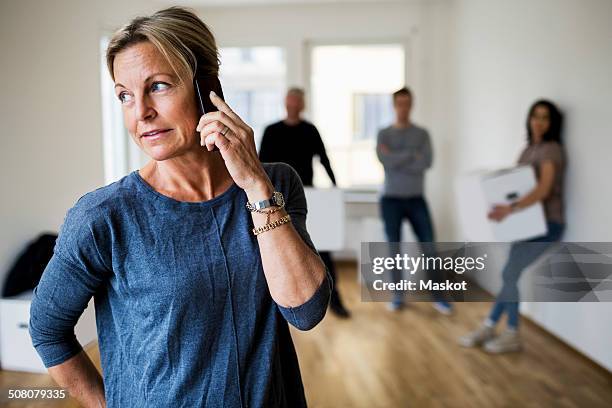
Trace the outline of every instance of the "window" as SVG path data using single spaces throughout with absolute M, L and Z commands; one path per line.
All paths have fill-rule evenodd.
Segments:
M 405 85 L 406 74 L 404 44 L 368 44 L 366 45 L 319 45 L 311 48 L 311 103 L 312 121 L 318 128 L 324 141 L 339 187 L 378 187 L 383 181 L 383 170 L 376 156 L 375 150 L 376 136 L 380 128 L 387 126 L 392 123 L 393 113 L 391 103 L 391 94 Z M 330 184 L 322 166 L 315 166 L 315 185 L 323 187 Z
M 379 130 L 393 122 L 394 116 L 392 105 L 392 97 L 388 94 L 354 94 L 353 99 L 354 122 L 353 137 L 354 141 L 371 140 L 376 140 L 377 135 Z

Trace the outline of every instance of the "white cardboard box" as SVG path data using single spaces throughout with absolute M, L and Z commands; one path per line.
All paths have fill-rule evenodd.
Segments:
M 342 250 L 345 246 L 345 211 L 344 194 L 342 190 L 335 188 L 324 189 L 308 188 L 304 188 L 305 192 L 308 210 L 307 219 L 307 229 L 315 246 L 318 251 L 335 251 Z
M 29 372 L 46 373 L 47 371 L 32 344 L 29 332 L 29 321 L 31 297 L 31 291 L 29 295 L 0 299 L 0 363 L 3 370 L 25 371 Z M 92 300 L 80 318 L 75 328 L 76 337 L 83 347 L 97 339 L 94 305 Z
M 533 190 L 537 184 L 533 168 L 529 166 L 521 166 L 515 168 L 496 171 L 477 171 L 462 177 L 456 182 L 456 193 L 459 216 L 463 239 L 474 242 L 511 242 L 528 239 L 544 235 L 547 230 L 542 204 L 538 203 L 512 214 L 500 222 L 489 220 L 487 214 L 495 204 L 509 204 Z

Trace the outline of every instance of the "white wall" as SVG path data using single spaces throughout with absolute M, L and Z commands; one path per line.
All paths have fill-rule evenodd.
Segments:
M 459 0 L 454 2 L 452 36 L 454 75 L 453 121 L 455 130 L 456 172 L 472 168 L 512 165 L 523 145 L 525 133 L 524 124 L 529 105 L 538 97 L 547 97 L 557 102 L 566 115 L 565 138 L 569 163 L 566 182 L 567 224 L 566 241 L 612 241 L 612 191 L 608 177 L 612 172 L 612 163 L 609 158 L 612 147 L 611 96 L 612 87 L 612 2 L 605 0 L 516 0 L 511 2 L 499 0 Z M 570 304 L 535 303 L 526 305 L 526 313 L 542 325 L 612 371 L 612 303 Z

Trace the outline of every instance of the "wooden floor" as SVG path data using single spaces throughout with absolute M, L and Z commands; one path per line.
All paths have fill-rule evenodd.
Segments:
M 58 400 L 31 399 L 26 401 L 14 400 L 8 400 L 8 390 L 31 389 L 58 389 L 58 387 L 48 374 L 37 374 L 0 370 L 0 407 L 5 408 L 43 408 L 77 408 L 81 406 L 73 399 L 68 396 L 64 399 Z M 100 372 L 100 360 L 97 343 L 95 343 L 85 349 L 86 351 Z
M 299 357 L 309 405 L 316 408 L 329 407 L 606 407 L 612 407 L 612 374 L 593 363 L 531 322 L 523 320 L 522 333 L 525 348 L 521 353 L 492 356 L 478 349 L 465 349 L 457 345 L 456 339 L 482 321 L 491 307 L 489 303 L 456 303 L 454 316 L 441 316 L 429 303 L 414 303 L 399 313 L 388 312 L 384 303 L 361 303 L 355 264 L 340 264 L 339 289 L 353 316 L 347 320 L 338 319 L 330 313 L 316 328 L 309 332 L 292 331 Z
M 416 303 L 400 313 L 389 313 L 383 303 L 361 303 L 355 264 L 340 264 L 339 288 L 354 317 L 343 321 L 330 314 L 311 332 L 292 331 L 299 357 L 309 405 L 316 408 L 369 407 L 607 407 L 612 407 L 612 374 L 599 367 L 529 321 L 524 321 L 522 331 L 525 347 L 524 352 L 512 355 L 492 356 L 478 350 L 464 349 L 456 345 L 455 339 L 480 322 L 486 314 L 490 305 L 485 303 L 456 304 L 456 313 L 449 317 L 441 316 L 427 303 Z M 46 375 L 40 375 L 0 371 L 0 407 L 77 407 L 73 401 L 19 403 L 6 401 L 7 389 L 53 387 L 53 381 Z M 98 351 L 95 347 L 88 351 L 99 367 Z

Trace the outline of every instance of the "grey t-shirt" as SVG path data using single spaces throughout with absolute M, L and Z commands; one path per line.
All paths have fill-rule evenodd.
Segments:
M 541 142 L 543 143 L 528 145 L 521 154 L 518 162 L 522 165 L 529 165 L 533 166 L 537 177 L 539 179 L 540 166 L 544 161 L 551 161 L 555 169 L 555 174 L 552 189 L 549 195 L 543 202 L 546 220 L 563 224 L 565 222 L 563 204 L 563 187 L 566 162 L 565 155 L 561 145 L 555 142 Z
M 96 319 L 107 407 L 302 407 L 306 405 L 298 363 L 287 322 L 303 330 L 313 327 L 324 317 L 330 292 L 328 278 L 309 301 L 298 307 L 284 308 L 274 302 L 270 295 L 262 266 L 257 239 L 253 236 L 251 215 L 245 207 L 247 195 L 235 184 L 222 194 L 206 202 L 182 202 L 160 194 L 145 182 L 136 171 L 118 181 L 83 196 L 67 214 L 52 257 L 35 291 L 31 307 L 30 331 L 33 343 L 47 368 L 62 363 L 80 351 L 73 328 L 91 297 L 95 300 Z M 292 168 L 284 164 L 264 164 L 275 189 L 286 197 L 286 208 L 298 233 L 310 248 L 315 251 L 306 229 L 306 202 L 300 179 Z
M 377 146 L 377 155 L 384 168 L 385 175 L 384 196 L 405 198 L 422 196 L 424 192 L 424 172 L 431 166 L 433 157 L 430 138 L 426 129 L 412 125 L 407 128 L 398 128 L 391 126 L 381 130 L 378 135 Z M 385 152 L 381 145 L 385 145 L 388 151 Z

